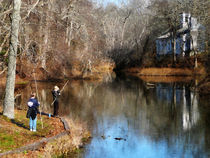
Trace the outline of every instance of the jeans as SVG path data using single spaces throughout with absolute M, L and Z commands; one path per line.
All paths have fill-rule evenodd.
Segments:
M 36 130 L 37 116 L 33 121 L 31 117 L 30 118 L 30 123 L 29 121 L 30 128 L 31 130 L 35 130 L 36 132 Z

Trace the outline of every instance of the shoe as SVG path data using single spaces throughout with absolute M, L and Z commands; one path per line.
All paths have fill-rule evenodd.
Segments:
M 36 130 L 33 130 L 33 132 L 36 132 Z

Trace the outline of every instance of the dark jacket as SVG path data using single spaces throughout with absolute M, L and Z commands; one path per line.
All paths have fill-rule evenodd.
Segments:
M 54 100 L 58 102 L 60 94 L 60 93 L 59 89 L 58 91 L 53 90 L 52 93 L 53 97 L 53 101 Z
M 34 98 L 30 98 L 28 102 L 27 101 L 28 107 L 29 107 L 27 116 L 31 117 L 33 120 L 36 118 L 38 111 L 38 106 L 41 104 Z

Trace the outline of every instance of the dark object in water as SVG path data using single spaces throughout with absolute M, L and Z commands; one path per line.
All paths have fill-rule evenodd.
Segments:
M 122 138 L 113 138 L 116 140 L 122 140 L 126 141 L 126 139 Z
M 79 145 L 79 149 L 81 149 L 85 147 L 83 146 L 85 145 L 81 144 Z
M 100 136 L 104 139 L 106 138 L 104 135 Z

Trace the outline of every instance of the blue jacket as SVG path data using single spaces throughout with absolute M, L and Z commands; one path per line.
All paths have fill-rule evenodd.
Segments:
M 29 107 L 36 107 L 36 108 L 41 104 L 36 100 L 38 99 L 32 98 L 30 98 L 27 104 L 28 104 Z
M 35 119 L 38 112 L 38 106 L 41 104 L 34 98 L 30 98 L 28 102 L 27 103 L 27 104 L 29 108 L 29 112 L 30 110 L 29 114 L 30 112 L 29 117 L 30 117 L 34 120 Z

